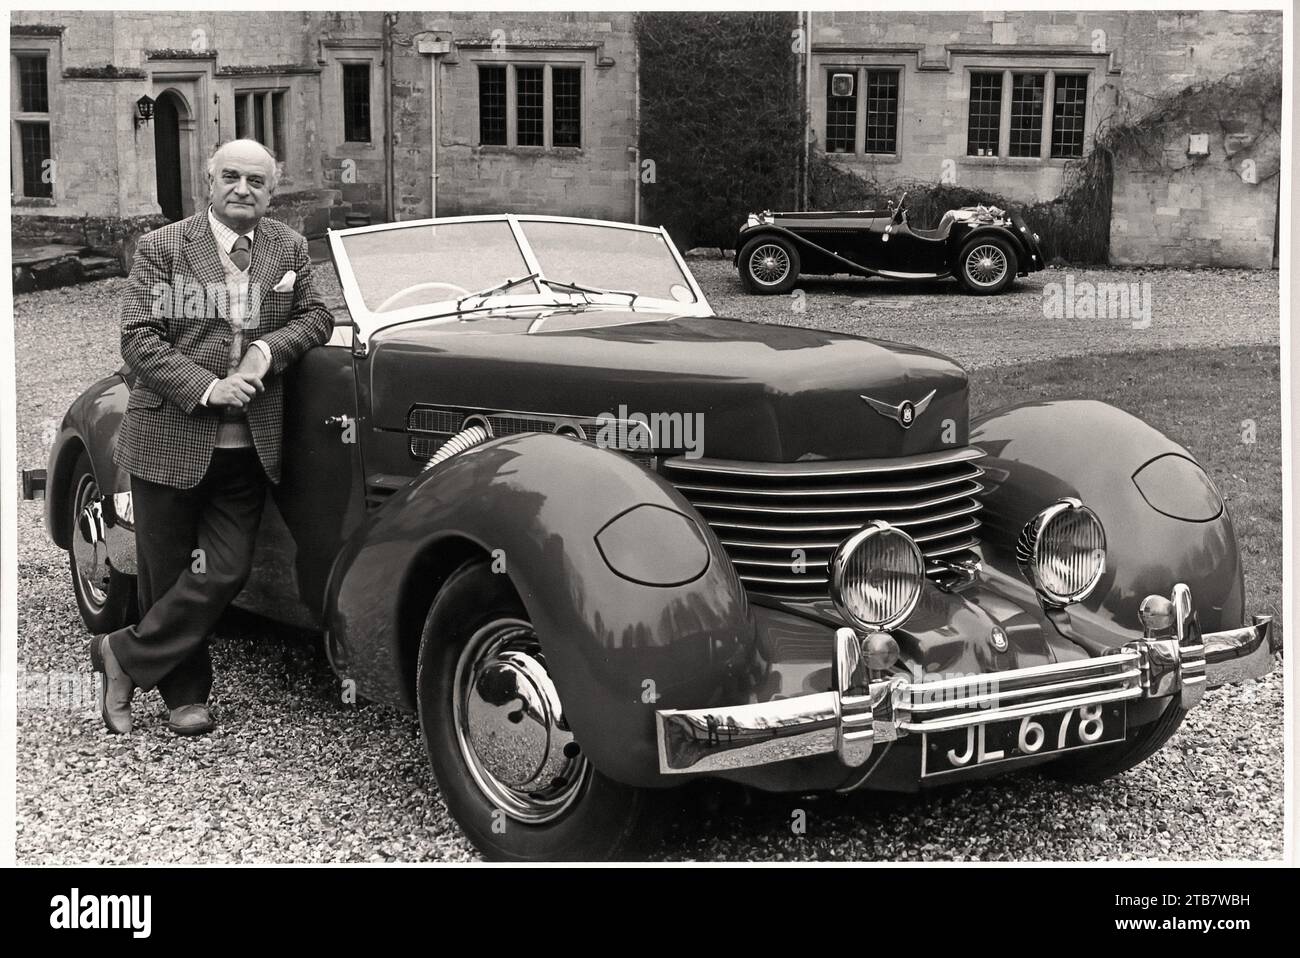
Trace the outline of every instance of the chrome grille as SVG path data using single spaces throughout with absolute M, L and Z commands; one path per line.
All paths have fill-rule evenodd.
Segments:
M 555 431 L 557 423 L 553 420 L 527 417 L 516 415 L 491 414 L 486 417 L 491 426 L 493 436 L 498 437 L 523 433 L 538 432 L 549 433 Z
M 408 418 L 408 428 L 413 431 L 438 433 L 450 435 L 459 431 L 465 417 L 464 413 L 454 410 L 419 407 L 415 407 L 410 412 Z
M 781 464 L 676 458 L 664 460 L 666 475 L 708 522 L 730 556 L 743 583 L 756 592 L 793 597 L 826 597 L 828 582 L 827 563 L 838 544 L 872 519 L 881 519 L 904 530 L 915 539 L 927 561 L 926 574 L 937 579 L 948 572 L 937 560 L 961 561 L 977 544 L 982 470 L 973 462 L 984 455 L 981 449 L 967 448 L 885 460 L 828 461 Z
M 429 460 L 446 441 L 466 427 L 467 422 L 484 420 L 489 424 L 493 438 L 537 432 L 542 433 L 562 432 L 572 434 L 591 443 L 595 443 L 607 421 L 601 418 L 581 417 L 471 409 L 443 408 L 428 406 L 413 406 L 407 415 L 408 447 L 413 459 Z M 651 450 L 626 449 L 622 455 L 655 472 L 659 456 Z

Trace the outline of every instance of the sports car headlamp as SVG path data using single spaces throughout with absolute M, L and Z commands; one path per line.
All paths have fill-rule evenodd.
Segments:
M 1104 529 L 1097 516 L 1076 498 L 1063 498 L 1040 512 L 1026 524 L 1017 542 L 1016 555 L 1021 571 L 1045 604 L 1058 608 L 1084 599 L 1094 590 L 1105 570 L 1106 544 Z
M 882 521 L 873 521 L 841 543 L 829 562 L 830 596 L 838 611 L 848 622 L 868 631 L 891 629 L 903 623 L 912 613 L 919 599 L 925 572 L 924 559 L 918 546 L 908 534 Z

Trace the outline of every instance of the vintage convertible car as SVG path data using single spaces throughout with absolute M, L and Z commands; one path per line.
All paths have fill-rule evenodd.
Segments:
M 825 331 L 718 318 L 665 231 L 621 224 L 541 216 L 492 215 L 397 223 L 332 232 L 329 240 L 346 301 L 333 342 L 308 353 L 286 379 L 285 473 L 264 514 L 254 574 L 239 602 L 252 611 L 321 630 L 332 667 L 365 697 L 416 712 L 445 803 L 480 850 L 498 859 L 611 858 L 648 831 L 667 787 L 710 776 L 768 790 L 913 790 L 1036 766 L 1063 778 L 1094 782 L 1134 766 L 1167 741 L 1208 686 L 1260 675 L 1272 668 L 1269 618 L 1244 615 L 1242 564 L 1222 497 L 1189 451 L 1123 411 L 1094 401 L 1028 402 L 970 421 L 967 376 L 949 359 L 922 349 Z M 71 556 L 72 586 L 87 627 L 104 632 L 132 615 L 134 554 L 129 481 L 110 458 L 133 385 L 123 369 L 93 384 L 69 409 L 46 469 L 26 475 L 31 495 L 46 488 L 48 533 Z
M 765 212 L 749 216 L 737 235 L 735 264 L 747 291 L 760 294 L 782 294 L 791 291 L 801 274 L 875 276 L 898 280 L 931 280 L 953 276 L 970 294 L 989 295 L 1006 291 L 1018 277 L 1045 268 L 1038 238 L 1019 215 L 993 207 L 976 206 L 946 211 L 935 229 L 912 228 L 909 223 L 905 193 L 885 210 L 838 212 Z

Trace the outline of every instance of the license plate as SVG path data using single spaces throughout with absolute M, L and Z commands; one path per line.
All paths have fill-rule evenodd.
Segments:
M 1123 702 L 1073 708 L 1065 712 L 1039 714 L 1020 718 L 996 720 L 963 728 L 924 733 L 922 744 L 922 777 L 933 777 L 975 767 L 1097 746 L 1123 740 L 1126 734 L 1126 714 Z

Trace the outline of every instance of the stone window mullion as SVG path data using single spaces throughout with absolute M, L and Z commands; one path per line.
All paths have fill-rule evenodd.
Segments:
M 1051 159 L 1052 132 L 1054 116 L 1055 84 L 1055 70 L 1049 69 L 1046 73 L 1044 81 L 1043 107 L 1039 159 Z
M 1011 69 L 1005 69 L 1003 73 L 1003 80 L 1000 101 L 1000 119 L 998 157 L 1008 157 L 1010 153 L 1010 139 L 1012 104 L 1013 81 Z

